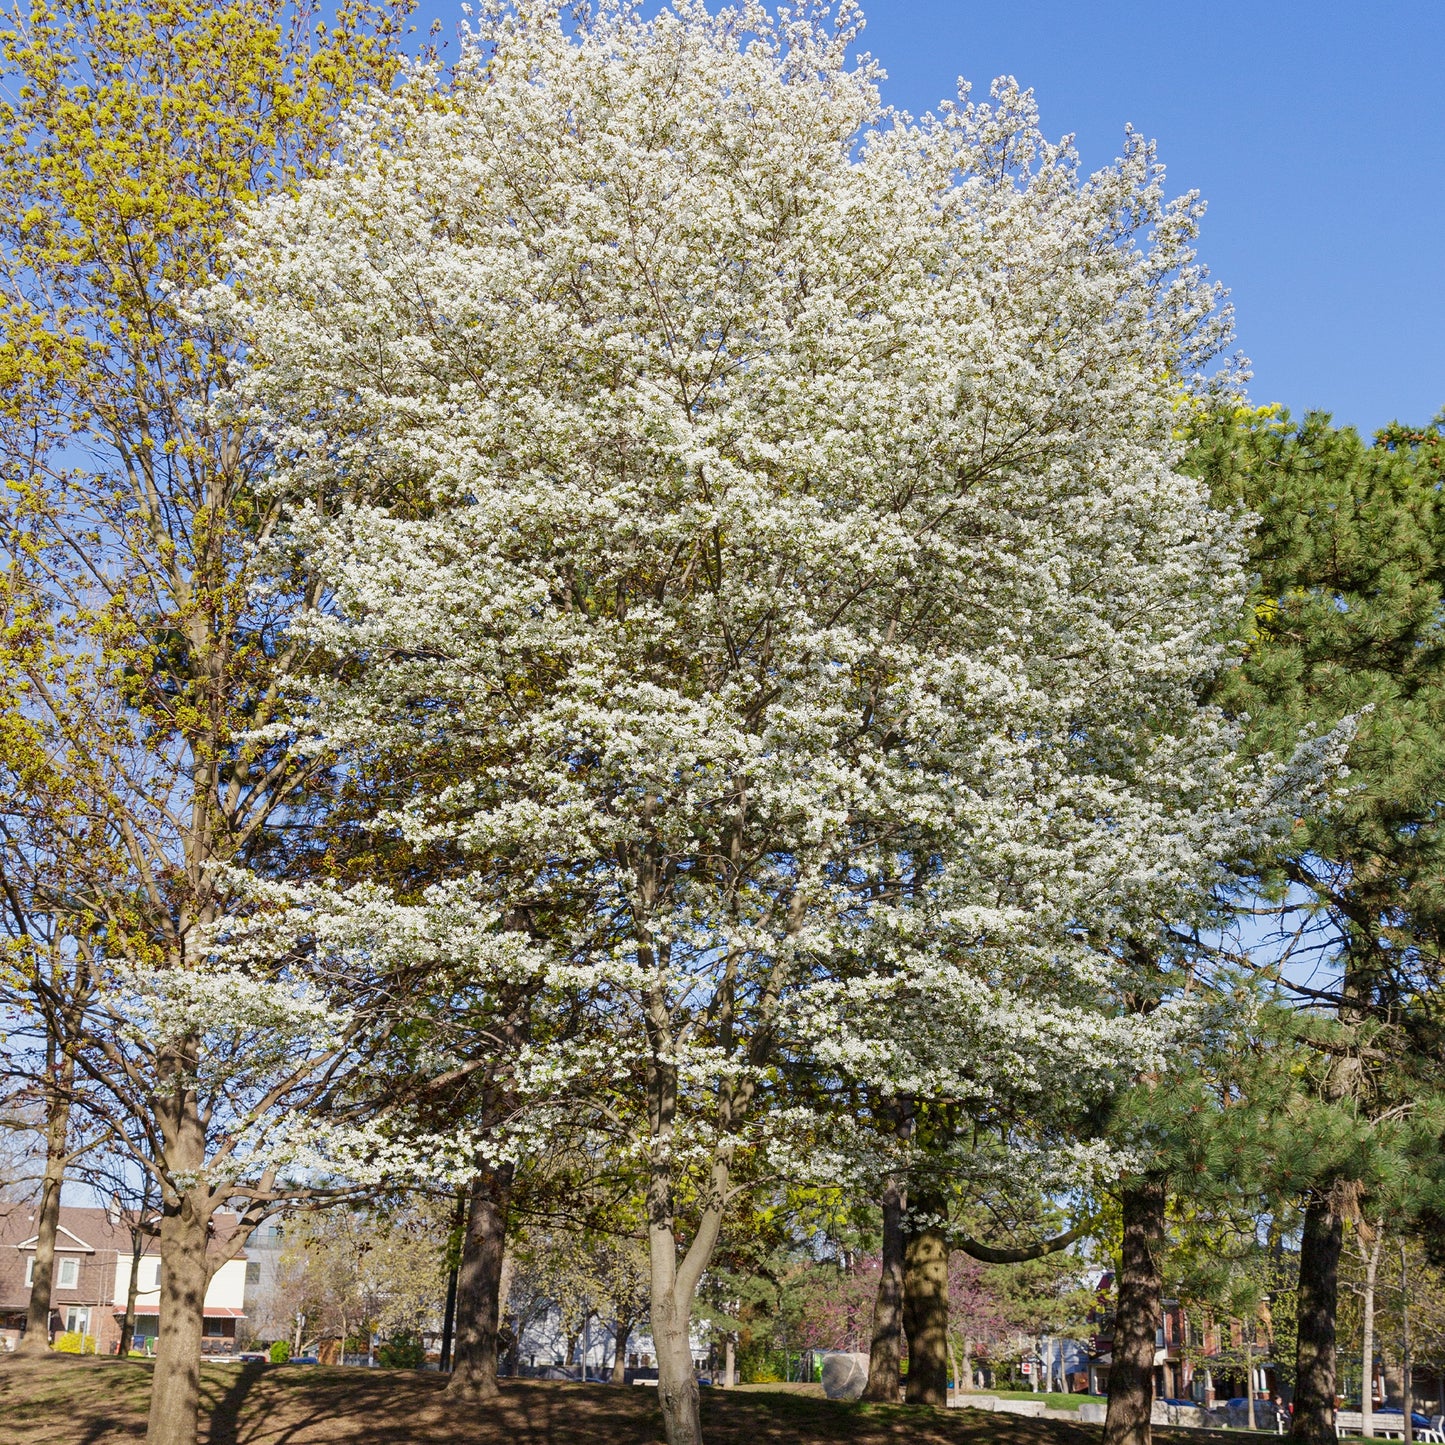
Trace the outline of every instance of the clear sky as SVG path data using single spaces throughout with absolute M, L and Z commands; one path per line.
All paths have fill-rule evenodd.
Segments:
M 953 94 L 960 75 L 983 97 L 993 76 L 1010 72 L 1036 92 L 1046 132 L 1075 134 L 1086 168 L 1114 156 L 1126 121 L 1157 141 L 1174 190 L 1198 189 L 1210 203 L 1200 256 L 1230 289 L 1237 312 L 1238 345 L 1254 363 L 1253 398 L 1286 403 L 1295 413 L 1317 406 L 1368 432 L 1395 418 L 1421 425 L 1445 405 L 1445 0 L 1202 0 L 865 0 L 865 45 L 888 70 L 885 99 L 917 114 Z M 439 17 L 449 31 L 460 14 L 460 0 L 422 0 L 422 18 Z

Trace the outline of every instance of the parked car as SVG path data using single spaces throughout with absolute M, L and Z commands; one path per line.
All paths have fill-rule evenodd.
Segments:
M 303 1355 L 292 1355 L 287 1363 L 294 1365 L 317 1365 L 320 1363 L 318 1355 L 313 1354 L 307 1354 Z
M 236 1358 L 243 1363 L 267 1363 L 269 1358 L 268 1353 L 261 1351 L 242 1351 Z
M 1432 1428 L 1432 1421 L 1429 1417 L 1412 1410 L 1411 1415 L 1412 1426 L 1416 1429 Z M 1372 1414 L 1377 1418 L 1381 1416 L 1391 1416 L 1400 1417 L 1403 1421 L 1403 1411 L 1398 1407 L 1375 1407 Z

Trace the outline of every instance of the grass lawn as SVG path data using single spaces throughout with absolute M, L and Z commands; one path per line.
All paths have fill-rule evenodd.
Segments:
M 1005 1399 L 1032 1400 L 1042 1400 L 1049 1408 L 1075 1410 L 1083 1403 L 1104 1403 L 1107 1397 L 1081 1393 L 1033 1392 L 1026 1390 L 980 1390 L 975 1393 L 992 1395 Z
M 482 1408 L 446 1400 L 440 1376 L 404 1371 L 204 1363 L 201 1438 L 205 1445 L 483 1445 L 654 1445 L 663 1438 L 655 1389 L 531 1381 L 504 1383 L 500 1401 Z M 709 1445 L 1073 1445 L 1099 1445 L 1100 1427 L 980 1412 L 828 1402 L 818 1385 L 702 1391 L 704 1431 Z M 35 1361 L 0 1358 L 0 1440 L 6 1445 L 116 1445 L 143 1440 L 151 1367 L 150 1363 L 54 1355 Z M 1155 1431 L 1175 1445 L 1222 1445 L 1227 1438 L 1216 1432 Z

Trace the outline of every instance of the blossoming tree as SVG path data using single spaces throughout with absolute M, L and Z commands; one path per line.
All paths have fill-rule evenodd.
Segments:
M 237 401 L 270 426 L 297 540 L 324 573 L 338 605 L 310 631 L 350 664 L 314 681 L 315 723 L 335 748 L 453 750 L 461 765 L 398 815 L 410 839 L 471 854 L 496 917 L 526 909 L 531 943 L 588 990 L 609 1024 L 611 1107 L 645 1172 L 652 1320 L 670 1445 L 701 1438 L 687 1335 L 693 1300 L 748 1157 L 788 1145 L 788 1112 L 770 1109 L 781 1061 L 856 1057 L 900 976 L 941 999 L 1005 957 L 1036 982 L 1108 978 L 1113 940 L 1208 875 L 1218 820 L 1196 827 L 1190 810 L 1229 761 L 1231 734 L 1195 697 L 1242 591 L 1234 529 L 1173 466 L 1178 384 L 1222 343 L 1228 320 L 1190 254 L 1198 205 L 1166 201 L 1150 148 L 1131 134 L 1117 163 L 1084 180 L 1070 147 L 1044 142 L 1028 94 L 1000 81 L 991 104 L 951 103 L 918 123 L 880 108 L 873 64 L 850 61 L 857 19 L 676 2 L 654 19 L 606 0 L 573 25 L 539 0 L 485 6 L 466 56 L 448 80 L 422 69 L 398 95 L 358 114 L 332 171 L 253 211 L 233 254 L 233 273 L 197 303 L 249 339 Z

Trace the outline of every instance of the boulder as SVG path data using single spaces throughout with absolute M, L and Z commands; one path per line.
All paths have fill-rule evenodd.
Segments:
M 855 1400 L 860 1398 L 867 1384 L 869 1357 L 866 1353 L 849 1353 L 837 1352 L 824 1354 L 822 1364 L 822 1384 L 825 1396 L 833 1400 Z
M 993 1408 L 996 1412 L 1014 1414 L 1037 1418 L 1043 1418 L 1047 1403 L 1043 1400 L 1028 1400 L 999 1398 Z

